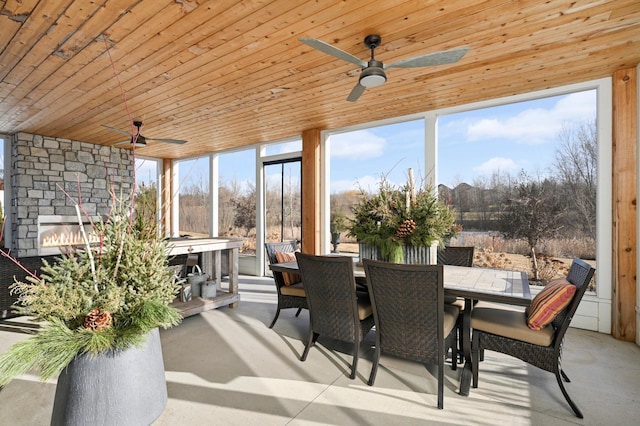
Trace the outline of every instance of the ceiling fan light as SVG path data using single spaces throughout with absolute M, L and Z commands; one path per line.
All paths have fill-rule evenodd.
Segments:
M 359 81 L 361 85 L 368 88 L 373 87 L 379 86 L 386 82 L 386 75 L 381 68 L 373 67 L 370 66 L 362 71 Z
M 131 145 L 137 147 L 143 147 L 147 146 L 147 143 L 146 138 L 140 135 L 137 135 L 137 138 L 136 136 L 132 137 L 131 141 Z

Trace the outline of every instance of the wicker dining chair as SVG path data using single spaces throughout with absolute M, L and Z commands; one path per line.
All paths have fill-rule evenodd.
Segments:
M 474 247 L 472 246 L 467 247 L 453 246 L 447 246 L 443 248 L 438 248 L 437 253 L 437 264 L 444 265 L 451 265 L 472 267 L 474 258 Z
M 371 305 L 368 296 L 356 291 L 356 285 L 353 267 L 353 261 L 351 257 L 336 256 L 320 256 L 298 253 L 296 255 L 304 286 L 307 293 L 310 320 L 308 340 L 300 361 L 305 361 L 310 349 L 321 336 L 353 344 L 353 358 L 350 378 L 354 379 L 356 375 L 360 343 L 372 328 L 374 324 Z
M 371 373 L 368 384 L 374 385 L 381 352 L 426 364 L 435 364 L 438 368 L 438 408 L 443 409 L 444 387 L 444 368 L 445 358 L 448 348 L 452 349 L 452 369 L 456 370 L 456 323 L 459 312 L 458 306 L 444 303 L 443 265 L 418 265 L 396 264 L 366 259 L 363 262 L 373 309 L 376 331 L 376 345 Z
M 471 323 L 473 339 L 472 343 L 473 387 L 478 387 L 478 372 L 480 351 L 491 350 L 503 353 L 520 359 L 529 364 L 555 374 L 559 386 L 566 400 L 578 418 L 583 418 L 583 414 L 569 396 L 562 381 L 571 382 L 561 366 L 561 359 L 563 340 L 574 314 L 594 274 L 595 270 L 592 266 L 577 258 L 573 261 L 565 281 L 576 286 L 575 292 L 567 307 L 561 310 L 549 325 L 539 330 L 532 330 L 527 324 L 527 319 L 523 312 L 504 309 L 496 307 L 475 307 L 472 313 Z M 541 303 L 546 299 L 547 303 L 557 303 L 552 300 L 552 295 L 542 299 Z
M 473 267 L 474 255 L 475 246 L 445 246 L 447 247 L 437 249 L 437 264 L 442 265 L 449 265 L 469 267 Z M 458 337 L 457 341 L 459 346 L 458 354 L 460 355 L 460 362 L 464 351 L 462 334 L 463 330 L 464 299 L 453 296 L 445 296 L 445 303 L 450 303 L 460 307 L 460 313 L 457 321 Z
M 281 309 L 297 308 L 295 316 L 298 317 L 302 309 L 308 308 L 305 289 L 299 279 L 286 277 L 282 272 L 272 271 L 277 293 L 277 310 L 269 328 L 273 328 L 279 316 Z M 278 258 L 278 253 L 286 253 L 293 255 L 297 250 L 297 245 L 296 241 L 288 241 L 284 242 L 277 242 L 265 243 L 266 253 L 270 264 L 274 264 L 279 263 Z M 289 281 L 298 281 L 292 283 Z

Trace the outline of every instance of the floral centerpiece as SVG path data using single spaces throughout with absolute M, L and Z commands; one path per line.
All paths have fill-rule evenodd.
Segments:
M 351 208 L 355 218 L 350 220 L 348 235 L 356 238 L 358 242 L 380 247 L 382 258 L 395 263 L 403 263 L 403 246 L 429 246 L 435 242 L 441 244 L 457 235 L 459 228 L 455 223 L 455 215 L 453 210 L 438 199 L 434 190 L 429 186 L 415 188 L 411 169 L 409 169 L 409 182 L 401 187 L 396 187 L 389 183 L 385 177 L 381 178 L 377 193 L 370 194 L 361 189 L 361 196 L 359 202 Z
M 165 328 L 178 324 L 181 319 L 179 312 L 168 304 L 174 300 L 179 285 L 168 265 L 168 243 L 158 234 L 156 225 L 133 217 L 133 208 L 114 198 L 112 210 L 107 218 L 93 223 L 93 231 L 99 243 L 90 245 L 87 236 L 83 233 L 85 245 L 62 255 L 50 264 L 45 261 L 40 276 L 30 273 L 25 282 L 15 282 L 10 289 L 18 295 L 17 312 L 45 322 L 36 335 L 15 344 L 0 357 L 0 388 L 15 377 L 33 368 L 39 370 L 42 381 L 61 372 L 76 357 L 83 354 L 98 355 L 142 346 L 149 332 L 159 327 Z M 80 207 L 75 205 L 80 224 Z

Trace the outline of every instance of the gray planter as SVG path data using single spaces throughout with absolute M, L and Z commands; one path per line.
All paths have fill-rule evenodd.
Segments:
M 403 246 L 404 262 L 406 264 L 437 264 L 437 254 L 438 242 L 434 242 L 431 246 Z M 359 258 L 361 263 L 363 259 L 384 260 L 381 255 L 379 246 L 370 245 L 362 243 L 359 243 Z
M 120 426 L 133 425 L 148 425 L 154 422 L 164 410 L 167 400 L 167 392 L 160 338 L 158 329 L 153 329 L 143 347 L 102 354 L 95 357 L 85 354 L 76 357 L 60 375 L 58 379 L 52 416 L 51 425 L 116 425 Z

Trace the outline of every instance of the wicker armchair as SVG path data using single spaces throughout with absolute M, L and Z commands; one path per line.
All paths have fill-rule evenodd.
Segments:
M 296 253 L 299 267 L 307 294 L 310 320 L 308 341 L 300 360 L 305 361 L 310 348 L 317 340 L 320 335 L 344 342 L 353 343 L 353 358 L 350 378 L 354 379 L 356 375 L 360 343 L 372 328 L 374 324 L 371 305 L 367 296 L 356 292 L 356 285 L 354 275 L 352 258 L 335 256 L 318 256 L 300 253 Z
M 51 264 L 56 256 L 30 257 L 25 257 L 16 259 L 22 266 L 17 265 L 15 261 L 4 256 L 0 256 L 0 319 L 5 319 L 19 316 L 13 312 L 11 307 L 17 302 L 17 295 L 11 293 L 8 287 L 16 281 L 25 281 L 27 275 L 23 267 L 39 276 L 41 268 L 43 264 L 42 259 L 46 259 Z
M 569 326 L 573 316 L 594 273 L 595 269 L 585 262 L 574 258 L 566 279 L 577 287 L 572 299 L 568 306 L 558 314 L 551 324 L 538 331 L 531 330 L 528 326 L 524 313 L 497 308 L 485 307 L 477 307 L 473 309 L 471 324 L 473 330 L 472 355 L 473 371 L 473 386 L 478 387 L 478 372 L 480 351 L 491 350 L 503 353 L 520 359 L 529 364 L 555 374 L 559 386 L 566 400 L 578 418 L 583 418 L 583 414 L 569 396 L 562 381 L 571 382 L 561 367 L 561 355 L 564 336 Z
M 273 328 L 278 318 L 281 309 L 297 308 L 296 317 L 298 316 L 303 308 L 307 309 L 307 302 L 305 290 L 301 282 L 288 286 L 285 283 L 283 273 L 275 271 L 273 271 L 273 276 L 277 291 L 277 310 L 269 328 Z M 266 253 L 270 264 L 275 264 L 279 262 L 275 254 L 279 252 L 288 253 L 294 253 L 297 249 L 297 245 L 296 241 L 289 241 L 285 242 L 281 242 L 265 243 Z
M 443 409 L 444 373 L 445 356 L 448 349 L 452 348 L 452 369 L 456 370 L 456 323 L 459 313 L 459 307 L 444 303 L 443 269 L 442 265 L 417 265 L 395 264 L 365 259 L 363 262 L 373 308 L 376 330 L 376 344 L 372 369 L 368 384 L 373 386 L 375 379 L 381 352 L 426 364 L 434 364 L 438 366 L 438 408 Z

